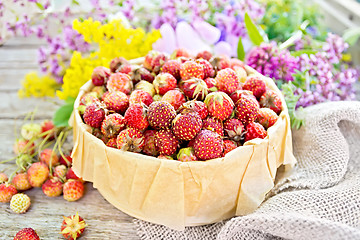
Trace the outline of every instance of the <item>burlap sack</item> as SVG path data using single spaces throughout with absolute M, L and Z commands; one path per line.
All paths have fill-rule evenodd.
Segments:
M 299 130 L 293 132 L 294 152 L 298 163 L 290 177 L 279 182 L 272 191 L 273 196 L 268 199 L 253 213 L 246 216 L 233 218 L 226 222 L 221 222 L 211 225 L 199 227 L 189 227 L 182 231 L 175 231 L 165 227 L 138 220 L 135 221 L 140 239 L 309 239 L 313 240 L 320 239 L 360 239 L 360 102 L 330 102 L 306 108 L 303 114 L 306 120 L 306 125 Z
M 261 204 L 267 194 L 273 187 L 278 168 L 283 165 L 290 169 L 296 162 L 292 152 L 291 132 L 289 118 L 285 102 L 282 97 L 283 109 L 277 122 L 268 131 L 266 139 L 256 139 L 246 142 L 243 146 L 232 151 L 224 157 L 207 161 L 187 162 L 171 161 L 106 147 L 102 141 L 88 132 L 89 128 L 83 122 L 77 110 L 81 96 L 92 87 L 91 81 L 83 86 L 75 103 L 75 112 L 73 120 L 74 138 L 74 147 L 72 152 L 74 172 L 85 180 L 92 182 L 94 187 L 113 205 L 124 212 L 137 218 L 164 225 L 177 230 L 183 230 L 185 226 L 197 226 L 217 222 L 232 217 L 251 213 Z M 247 68 L 248 73 L 257 74 L 263 78 L 269 88 L 279 92 L 273 81 L 257 73 L 252 68 Z

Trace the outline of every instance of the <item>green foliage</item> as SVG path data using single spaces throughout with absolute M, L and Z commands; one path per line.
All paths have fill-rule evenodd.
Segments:
M 303 118 L 299 118 L 296 113 L 296 106 L 298 99 L 299 101 L 300 96 L 298 96 L 294 95 L 294 90 L 297 88 L 290 82 L 288 83 L 282 84 L 281 88 L 284 95 L 289 114 L 291 122 L 291 127 L 297 129 L 299 129 L 302 125 L 306 124 L 305 123 Z M 302 108 L 299 108 L 298 111 L 300 110 L 300 112 Z
M 245 58 L 245 52 L 244 47 L 242 42 L 242 38 L 240 36 L 239 38 L 237 48 L 237 55 L 238 59 L 242 60 L 243 62 Z
M 343 37 L 344 41 L 348 43 L 350 45 L 354 45 L 359 40 L 360 36 L 360 27 L 354 27 L 356 28 L 351 28 L 344 31 Z
M 245 19 L 244 19 L 246 30 L 247 28 L 248 35 L 250 39 L 254 45 L 259 46 L 263 41 L 264 43 L 264 39 L 256 25 L 254 24 L 252 20 L 248 14 L 249 13 L 245 13 Z
M 68 122 L 72 113 L 75 99 L 73 98 L 69 98 L 65 101 L 67 102 L 59 108 L 58 108 L 53 117 L 53 122 L 56 127 L 65 127 L 69 126 Z

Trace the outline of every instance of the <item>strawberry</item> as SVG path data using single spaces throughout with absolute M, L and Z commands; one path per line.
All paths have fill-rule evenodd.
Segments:
M 155 156 L 159 155 L 159 153 L 156 148 L 155 145 L 155 138 L 156 130 L 146 130 L 144 133 L 144 144 L 143 153 L 147 154 L 145 155 Z
M 280 113 L 282 110 L 282 104 L 280 96 L 274 91 L 269 89 L 260 97 L 260 101 L 259 102 L 261 107 L 265 107 L 269 108 L 275 112 L 276 114 L 280 114 Z
M 139 103 L 143 103 L 147 106 L 148 106 L 153 102 L 153 98 L 152 97 L 148 92 L 141 90 L 134 90 L 131 94 L 130 93 L 129 102 L 130 107 L 132 104 Z
M 91 78 L 92 79 L 92 83 L 96 86 L 101 86 L 105 84 L 108 79 L 110 75 L 111 74 L 110 69 L 107 68 L 102 66 L 97 66 L 99 67 L 94 68 Z
M 172 52 L 171 57 L 173 59 L 175 59 L 179 57 L 184 57 L 189 58 L 190 56 L 190 55 L 186 49 L 182 48 L 178 48 L 176 49 Z
M 242 87 L 245 91 L 246 90 L 252 91 L 254 96 L 258 99 L 265 93 L 266 89 L 266 85 L 265 83 L 260 77 L 256 76 L 249 76 L 243 85 Z
M 251 123 L 247 124 L 246 129 L 245 142 L 253 139 L 258 138 L 264 139 L 267 135 L 267 133 L 265 129 L 261 124 L 254 122 L 249 122 Z
M 246 125 L 251 122 L 255 121 L 259 113 L 259 106 L 255 104 L 253 100 L 251 98 L 244 96 L 237 101 L 236 110 L 236 115 L 239 120 L 245 125 Z
M 156 56 L 160 54 L 160 52 L 153 50 L 151 52 L 150 50 L 144 58 L 144 60 L 143 64 L 144 68 L 145 68 L 150 71 L 152 71 L 152 66 L 151 64 L 153 60 Z
M 226 94 L 222 92 L 214 92 L 209 94 L 208 94 L 204 102 L 206 104 L 208 111 L 210 115 L 215 117 L 222 121 L 230 117 L 232 113 L 234 105 L 234 104 L 230 97 Z
M 8 178 L 6 174 L 2 172 L 0 172 L 0 184 L 5 182 L 8 181 Z
M 259 104 L 256 98 L 251 91 L 245 90 L 237 90 L 231 94 L 230 97 L 233 101 L 235 104 L 236 105 L 238 100 L 244 96 L 251 98 L 254 102 L 255 104 L 259 106 Z
M 227 140 L 223 140 L 224 147 L 223 156 L 224 156 L 229 152 L 236 148 L 237 148 L 237 144 L 234 141 L 226 139 Z
M 18 194 L 13 195 L 10 202 L 10 209 L 14 212 L 19 214 L 24 213 L 29 209 L 31 202 L 30 198 L 25 194 L 21 193 L 16 193 Z
M 49 166 L 55 166 L 59 163 L 59 159 L 55 152 L 51 149 L 47 148 L 47 149 L 42 150 L 40 154 L 39 155 L 39 160 Z
M 172 121 L 175 117 L 176 116 L 176 112 L 174 108 L 170 103 L 161 101 L 158 101 L 151 103 L 148 109 L 148 120 L 150 125 L 155 128 L 159 129 L 170 128 L 171 126 Z
M 41 187 L 41 186 L 48 178 L 49 174 L 49 170 L 48 166 L 44 163 L 40 162 L 34 162 L 27 171 L 29 181 L 31 186 L 34 187 Z
M 121 92 L 110 92 L 105 96 L 103 101 L 108 109 L 123 114 L 129 105 L 129 99 L 127 95 L 125 93 Z
M 101 132 L 108 138 L 113 138 L 117 136 L 119 132 L 126 128 L 126 119 L 121 115 L 117 113 L 113 113 L 106 116 L 101 125 Z
M 165 62 L 169 59 L 169 56 L 165 53 L 160 52 L 160 53 L 153 58 L 151 62 L 151 69 L 153 73 L 158 74 L 160 71 Z
M 56 166 L 54 169 L 54 171 L 53 176 L 62 180 L 65 179 L 66 173 L 67 173 L 67 169 L 66 165 L 61 165 L 63 164 Z
M 196 136 L 194 144 L 195 156 L 201 160 L 207 160 L 216 158 L 220 157 L 223 151 L 223 141 L 221 138 L 221 136 L 216 133 L 209 130 L 201 130 L 201 132 Z
M 216 84 L 216 85 L 219 91 L 222 91 L 230 95 L 230 94 L 239 89 L 240 85 L 240 82 L 234 70 L 233 70 L 229 68 L 225 68 L 227 69 L 219 70 L 215 78 Z
M 212 58 L 212 53 L 206 50 L 205 50 L 201 52 L 200 52 L 196 55 L 196 59 L 200 59 L 200 58 L 204 59 L 208 61 Z
M 108 139 L 101 131 L 101 129 L 97 128 L 93 128 L 92 130 L 92 134 L 96 137 L 103 141 L 105 144 L 108 140 Z
M 142 104 L 136 103 L 131 105 L 130 105 L 128 109 L 126 110 L 125 115 L 125 121 L 127 122 L 127 126 L 133 128 L 135 128 L 141 131 L 145 130 L 149 125 L 149 122 L 148 122 L 146 110 Z
M 68 201 L 76 201 L 80 199 L 83 196 L 84 192 L 84 187 L 83 183 L 79 180 L 69 179 L 63 186 L 63 198 Z
M 125 151 L 136 152 L 141 152 L 144 147 L 144 137 L 142 133 L 137 129 L 133 128 L 128 128 L 120 132 L 117 138 L 117 148 Z
M 30 139 L 38 137 L 41 132 L 41 128 L 40 124 L 32 123 L 25 123 L 21 128 L 21 136 L 26 140 L 32 140 Z
M 85 110 L 87 106 L 93 103 L 100 103 L 99 99 L 97 98 L 96 93 L 90 92 L 89 93 L 85 93 L 80 99 L 80 103 L 78 109 L 81 114 L 84 114 Z
M 63 190 L 63 186 L 62 182 L 59 179 L 55 178 L 51 178 L 53 179 L 48 179 L 42 186 L 42 190 L 45 195 L 49 197 L 55 197 L 60 196 Z
M 184 114 L 188 112 L 192 112 L 194 111 L 198 113 L 202 120 L 205 119 L 208 115 L 208 111 L 206 106 L 204 102 L 198 101 L 188 101 L 182 105 L 179 110 L 180 113 Z
M 257 118 L 257 122 L 258 122 L 266 129 L 274 125 L 278 118 L 278 115 L 272 110 L 268 108 L 260 108 L 258 117 Z
M 126 94 L 128 94 L 131 92 L 133 85 L 132 87 L 132 82 L 130 77 L 128 74 L 120 73 L 122 72 L 119 72 L 111 74 L 108 80 L 106 85 L 107 89 L 111 92 L 118 91 L 120 91 Z
M 66 179 L 82 180 L 82 179 L 77 176 L 73 170 L 72 166 L 71 168 L 69 168 L 66 174 Z
M 163 95 L 168 91 L 173 89 L 176 87 L 177 81 L 174 76 L 168 73 L 161 73 L 155 77 L 153 84 L 157 93 L 161 95 Z
M 174 108 L 176 110 L 178 110 L 180 106 L 184 103 L 185 103 L 185 98 L 182 92 L 181 93 L 178 89 L 174 89 L 167 92 L 162 96 L 161 101 L 169 102 Z
M 180 75 L 182 80 L 187 80 L 191 78 L 195 78 L 204 79 L 204 70 L 202 65 L 191 60 L 190 60 L 181 64 L 180 69 Z
M 179 57 L 175 60 L 178 60 L 180 63 L 181 64 L 185 63 L 187 61 L 192 60 L 192 59 L 185 57 Z
M 60 155 L 59 162 L 59 163 L 66 166 L 70 166 L 72 163 L 72 159 L 70 155 L 65 155 L 64 158 L 61 156 Z
M 106 146 L 114 148 L 117 148 L 117 141 L 116 143 L 117 138 L 115 137 L 113 138 L 111 138 L 107 141 Z
M 194 148 L 190 147 L 186 147 L 188 148 L 184 148 L 180 149 L 177 155 L 177 159 L 178 161 L 187 162 L 196 161 L 198 160 L 194 152 Z
M 12 183 L 18 191 L 24 191 L 30 189 L 31 187 L 30 183 L 28 179 L 28 175 L 25 171 L 25 173 L 17 173 L 12 180 Z
M 92 127 L 97 128 L 101 126 L 102 122 L 105 117 L 105 111 L 102 105 L 101 105 L 97 103 L 93 103 L 89 105 L 86 108 L 83 116 L 84 122 Z
M 136 84 L 135 89 L 138 90 L 142 90 L 148 93 L 152 96 L 154 96 L 156 92 L 155 93 L 155 89 L 153 85 L 153 84 L 147 81 L 141 80 L 140 82 Z
M 78 213 L 75 214 L 77 215 L 74 215 L 66 217 L 64 215 L 64 219 L 62 223 L 61 229 L 61 233 L 64 237 L 65 239 L 70 240 L 75 240 L 80 237 L 82 233 L 83 233 L 87 225 L 86 224 L 83 218 L 78 215 Z
M 13 152 L 17 155 L 21 154 L 21 153 L 25 154 L 29 154 L 31 155 L 35 153 L 35 146 L 34 142 L 29 142 L 28 140 L 22 139 L 18 139 L 15 143 L 13 147 Z
M 91 91 L 91 93 L 95 94 L 98 99 L 102 99 L 103 96 L 106 91 L 106 90 L 105 86 L 94 86 Z
M 117 57 L 113 59 L 112 59 L 109 65 L 110 65 L 110 71 L 113 73 L 117 72 L 119 68 L 123 65 L 129 64 L 129 63 L 125 58 L 121 57 Z
M 203 80 L 199 78 L 189 78 L 191 79 L 181 81 L 180 83 L 180 87 L 184 93 L 187 98 L 191 100 L 191 99 L 195 99 L 202 100 L 207 96 L 208 92 L 208 88 L 204 80 Z
M 209 78 L 211 77 L 207 78 L 204 80 L 207 86 L 209 91 L 212 92 L 218 91 L 217 86 L 216 88 L 216 84 L 217 84 L 215 79 L 213 78 Z
M 240 141 L 243 137 L 244 133 L 244 126 L 240 120 L 235 118 L 230 118 L 232 119 L 227 119 L 224 123 L 224 130 L 227 136 L 232 139 L 236 141 Z
M 122 65 L 118 68 L 117 72 L 127 74 L 130 76 L 135 68 L 137 68 L 133 65 L 128 64 L 124 64 Z
M 165 62 L 163 66 L 162 65 L 161 73 L 168 73 L 172 75 L 175 79 L 179 80 L 181 79 L 180 74 L 180 62 L 176 60 L 167 60 L 169 61 Z
M 214 117 L 207 117 L 203 122 L 203 124 L 202 129 L 206 129 L 215 132 L 221 136 L 224 136 L 224 131 L 222 122 L 218 119 Z
M 231 67 L 230 66 L 230 58 L 225 55 L 221 55 L 219 56 L 213 56 L 209 61 L 212 65 L 214 69 L 216 72 L 223 69 Z
M 137 67 L 132 70 L 131 78 L 133 82 L 133 83 L 137 83 L 142 80 L 144 80 L 150 83 L 152 83 L 154 79 L 154 75 L 149 71 L 146 68 L 142 67 Z
M 56 131 L 56 127 L 55 126 L 51 120 L 44 120 L 41 124 L 41 134 L 45 134 L 41 137 L 43 138 L 47 138 L 49 140 L 53 140 L 55 136 Z
M 212 64 L 211 66 L 211 63 L 204 59 L 197 59 L 196 62 L 197 63 L 203 66 L 204 76 L 203 78 L 206 79 L 204 78 L 214 77 L 215 73 L 215 69 L 214 71 Z
M 171 131 L 170 129 L 163 129 L 158 131 L 157 131 L 155 135 L 155 145 L 160 154 L 166 155 L 170 155 L 169 156 L 175 153 L 179 145 L 179 141 Z
M 15 236 L 13 240 L 40 240 L 39 236 L 38 235 L 35 231 L 34 229 L 30 228 L 24 228 L 18 232 Z
M 18 192 L 17 191 L 14 185 L 7 183 L 3 183 L 1 184 L 0 185 L 0 202 L 10 202 L 11 199 L 13 195 L 14 195 Z
M 230 61 L 230 68 L 234 70 L 236 69 L 234 68 L 240 67 L 244 69 L 245 67 L 245 66 L 244 62 L 236 58 L 231 58 Z
M 197 112 L 193 112 L 195 113 L 178 114 L 174 119 L 172 123 L 173 127 L 172 128 L 174 134 L 178 139 L 182 140 L 186 140 L 188 141 L 194 138 L 201 129 L 202 125 L 202 121 L 201 118 Z

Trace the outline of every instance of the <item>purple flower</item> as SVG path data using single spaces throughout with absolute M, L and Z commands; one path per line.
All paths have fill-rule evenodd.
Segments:
M 342 53 L 347 50 L 347 49 L 349 46 L 341 37 L 337 35 L 332 33 L 328 33 L 328 36 L 324 45 L 323 46 L 323 51 L 325 51 L 330 62 L 333 63 L 339 63 L 342 57 Z

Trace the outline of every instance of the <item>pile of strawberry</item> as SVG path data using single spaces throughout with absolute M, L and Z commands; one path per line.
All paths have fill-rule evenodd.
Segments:
M 150 51 L 145 57 L 141 65 L 135 65 L 120 57 L 113 59 L 110 64 L 110 69 L 103 67 L 95 67 L 92 76 L 93 89 L 81 97 L 79 109 L 85 123 L 91 127 L 93 135 L 101 139 L 107 146 L 157 157 L 182 161 L 188 161 L 207 160 L 221 157 L 246 142 L 255 138 L 265 138 L 267 134 L 267 129 L 275 123 L 282 109 L 282 102 L 278 93 L 268 88 L 262 78 L 257 75 L 247 75 L 243 62 L 237 59 L 231 59 L 225 56 L 213 56 L 209 51 L 200 52 L 196 57 L 192 56 L 184 49 L 177 49 L 171 56 L 157 51 Z

